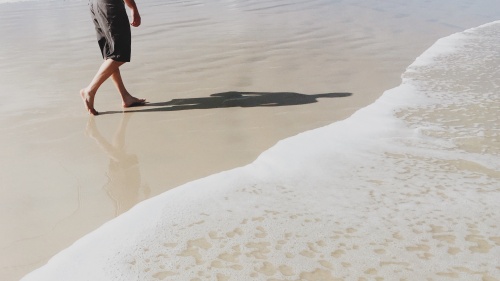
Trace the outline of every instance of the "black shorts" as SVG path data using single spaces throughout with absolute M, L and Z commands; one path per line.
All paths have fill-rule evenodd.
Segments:
M 123 0 L 89 0 L 89 5 L 91 14 L 95 27 L 98 42 L 102 55 L 104 59 L 111 59 L 122 62 L 129 62 L 131 57 L 131 34 L 130 25 Z

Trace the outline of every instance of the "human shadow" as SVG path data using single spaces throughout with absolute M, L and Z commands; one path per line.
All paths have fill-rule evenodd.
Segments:
M 291 92 L 246 92 L 231 91 L 227 92 L 213 94 L 208 97 L 177 99 L 164 102 L 159 102 L 147 103 L 139 109 L 135 108 L 119 112 L 152 112 L 173 111 L 203 109 L 209 109 L 233 107 L 263 107 L 286 106 L 309 104 L 318 102 L 318 98 L 332 98 L 347 97 L 352 95 L 352 93 L 343 92 L 333 93 L 314 94 L 310 95 Z M 104 114 L 119 113 L 118 111 L 101 112 Z
M 87 124 L 86 131 L 87 135 L 95 141 L 98 145 L 106 154 L 109 158 L 109 162 L 107 176 L 109 180 L 104 187 L 109 197 L 114 203 L 116 216 L 128 210 L 141 200 L 141 192 L 144 196 L 142 199 L 149 197 L 150 191 L 148 186 L 141 185 L 141 179 L 138 159 L 136 155 L 126 151 L 125 140 L 126 128 L 130 118 L 133 115 L 123 115 L 119 125 L 115 132 L 111 143 L 103 137 L 97 128 L 94 117 L 90 117 Z

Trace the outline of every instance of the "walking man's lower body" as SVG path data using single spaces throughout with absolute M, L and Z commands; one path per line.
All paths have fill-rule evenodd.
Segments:
M 88 86 L 80 90 L 80 94 L 89 113 L 96 116 L 98 113 L 94 106 L 94 101 L 97 91 L 101 86 L 110 76 L 122 99 L 122 106 L 127 107 L 143 105 L 145 100 L 134 97 L 126 90 L 119 68 L 125 63 L 130 61 L 131 53 L 131 36 L 130 25 L 123 0 L 90 0 L 89 4 L 92 17 L 95 27 L 98 41 L 104 61 L 96 74 Z

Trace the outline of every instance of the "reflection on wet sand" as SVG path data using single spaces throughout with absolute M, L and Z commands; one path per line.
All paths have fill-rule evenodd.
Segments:
M 107 174 L 109 181 L 104 187 L 107 192 L 109 197 L 113 200 L 115 207 L 115 215 L 118 215 L 128 210 L 141 200 L 149 197 L 150 190 L 147 185 L 141 186 L 141 180 L 138 157 L 134 154 L 126 152 L 125 138 L 127 125 L 131 117 L 131 114 L 123 114 L 118 127 L 114 135 L 111 143 L 106 140 L 101 134 L 98 129 L 94 118 L 90 117 L 88 121 L 86 131 L 89 137 L 95 140 L 96 142 L 108 156 L 110 160 Z

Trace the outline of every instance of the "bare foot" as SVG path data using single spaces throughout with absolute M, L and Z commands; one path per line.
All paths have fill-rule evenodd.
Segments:
M 128 96 L 124 98 L 122 105 L 125 108 L 131 107 L 140 106 L 144 105 L 146 102 L 146 100 L 137 98 L 130 95 L 128 95 Z
M 88 112 L 92 115 L 98 115 L 98 113 L 95 109 L 93 105 L 94 103 L 94 95 L 89 94 L 84 90 L 86 89 L 81 89 L 80 92 L 81 97 Z

